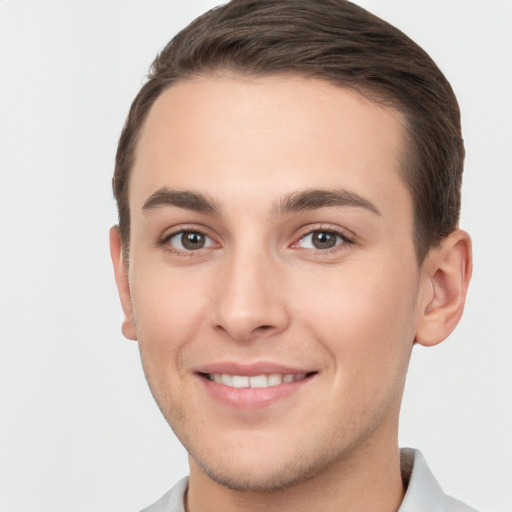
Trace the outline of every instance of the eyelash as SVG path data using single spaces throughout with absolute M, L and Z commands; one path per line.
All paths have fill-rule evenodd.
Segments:
M 157 245 L 163 247 L 168 252 L 182 256 L 195 256 L 203 249 L 208 249 L 217 244 L 204 230 L 195 228 L 182 228 L 166 235 L 162 239 L 158 241 Z M 186 235 L 184 234 L 198 235 L 203 236 L 207 240 L 208 246 L 195 249 L 183 249 L 177 248 L 171 245 L 171 240 L 176 237 Z
M 312 229 L 310 228 L 302 233 L 297 241 L 290 245 L 290 247 L 299 249 L 305 252 L 325 255 L 334 253 L 340 251 L 345 246 L 356 243 L 351 236 L 350 238 L 345 231 L 328 227 L 319 226 Z M 214 247 L 220 245 L 202 229 L 186 228 L 181 228 L 165 236 L 157 242 L 157 246 L 162 246 L 168 252 L 182 256 L 182 255 L 190 257 L 198 255 L 204 249 L 216 248 Z M 297 245 L 307 237 L 314 235 L 316 233 L 322 233 L 334 236 L 339 239 L 333 247 L 321 249 L 317 248 L 304 248 Z M 194 234 L 204 236 L 207 241 L 208 245 L 195 249 L 182 249 L 174 247 L 170 242 L 174 237 L 182 236 L 186 234 Z
M 314 235 L 316 233 L 328 234 L 340 239 L 333 247 L 321 249 L 315 248 L 305 248 L 298 247 L 298 249 L 302 249 L 309 253 L 313 252 L 317 254 L 327 255 L 335 253 L 341 250 L 347 246 L 356 243 L 353 238 L 348 236 L 345 230 L 336 229 L 330 226 L 328 227 L 319 226 L 312 229 L 310 228 L 302 234 L 298 240 L 292 244 L 292 248 L 296 246 L 307 237 Z

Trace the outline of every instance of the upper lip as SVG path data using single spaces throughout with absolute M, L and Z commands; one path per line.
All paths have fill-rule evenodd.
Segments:
M 284 375 L 289 374 L 305 374 L 315 372 L 310 368 L 300 367 L 296 367 L 270 362 L 243 363 L 226 361 L 224 362 L 218 362 L 202 365 L 194 370 L 196 373 L 207 374 L 223 374 L 249 376 L 255 376 L 265 374 L 271 374 L 275 373 Z

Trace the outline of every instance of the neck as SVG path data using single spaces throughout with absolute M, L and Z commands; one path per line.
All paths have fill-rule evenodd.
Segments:
M 281 512 L 309 512 L 317 510 L 324 512 L 338 511 L 353 512 L 364 510 L 370 512 L 396 512 L 399 508 L 405 492 L 401 478 L 399 453 L 397 441 L 384 446 L 369 440 L 366 446 L 358 448 L 357 453 L 348 454 L 321 473 L 306 481 L 285 489 L 269 492 L 240 491 L 227 488 L 216 483 L 208 477 L 194 461 L 190 459 L 190 482 L 186 502 L 186 512 L 260 512 L 277 509 Z

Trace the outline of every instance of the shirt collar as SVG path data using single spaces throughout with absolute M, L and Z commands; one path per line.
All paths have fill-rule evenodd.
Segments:
M 434 510 L 437 512 L 477 512 L 471 508 L 459 501 L 445 494 L 428 467 L 422 454 L 417 450 L 406 448 L 400 449 L 402 479 L 407 490 L 404 498 L 398 512 L 423 512 L 426 510 Z

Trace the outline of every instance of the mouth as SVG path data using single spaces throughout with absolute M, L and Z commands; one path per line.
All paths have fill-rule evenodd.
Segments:
M 224 373 L 199 373 L 202 377 L 208 380 L 228 387 L 237 389 L 246 388 L 266 388 L 279 386 L 285 384 L 303 381 L 314 375 L 317 372 L 310 372 L 308 373 L 275 373 L 255 375 L 235 375 Z
M 277 402 L 297 396 L 303 390 L 310 387 L 309 385 L 315 378 L 319 372 L 315 370 L 278 364 L 269 362 L 259 362 L 251 364 L 246 364 L 234 362 L 216 362 L 195 369 L 195 374 L 203 384 L 203 388 L 212 399 L 216 402 L 237 410 L 261 410 Z

